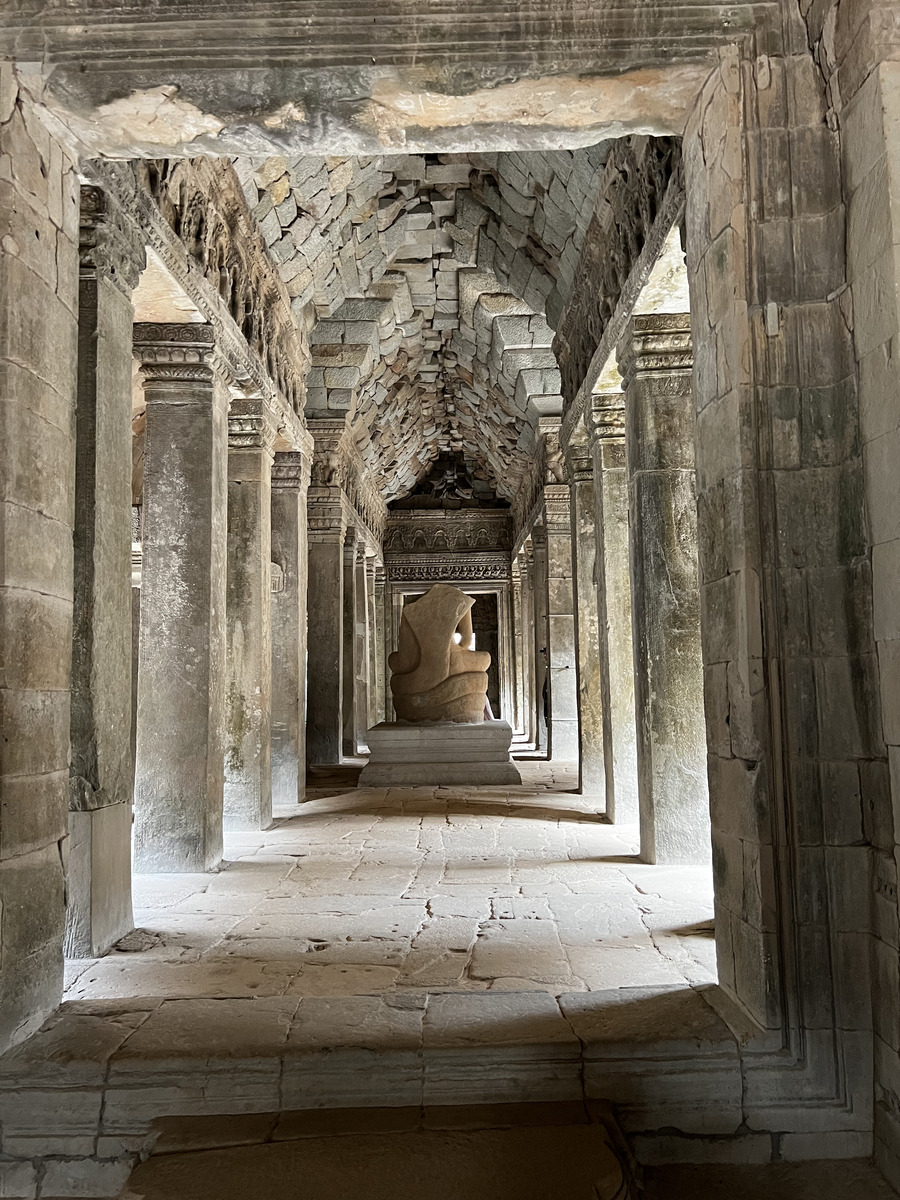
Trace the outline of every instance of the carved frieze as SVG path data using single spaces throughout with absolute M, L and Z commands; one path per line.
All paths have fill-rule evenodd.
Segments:
M 389 516 L 385 533 L 384 548 L 386 556 L 414 553 L 509 549 L 511 545 L 510 515 L 507 510 L 476 510 L 455 511 L 435 510 L 411 510 L 392 512 Z
M 415 582 L 451 582 L 459 584 L 482 582 L 509 582 L 511 565 L 509 553 L 486 553 L 478 555 L 446 555 L 426 554 L 411 555 L 398 559 L 386 559 L 385 566 L 388 578 L 392 583 Z
M 134 290 L 146 261 L 145 250 L 140 230 L 122 209 L 118 202 L 97 185 L 85 185 L 80 188 L 79 257 L 80 275 L 82 280 L 106 277 L 127 296 Z

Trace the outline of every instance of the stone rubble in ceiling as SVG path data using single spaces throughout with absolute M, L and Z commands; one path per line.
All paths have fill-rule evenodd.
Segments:
M 312 344 L 306 408 L 308 417 L 348 414 L 357 443 L 387 502 L 410 493 L 440 453 L 453 453 L 477 479 L 512 499 L 533 461 L 538 417 L 561 412 L 560 375 L 552 347 L 553 329 L 571 294 L 607 155 L 608 145 L 573 151 L 447 155 L 388 155 L 372 158 L 270 158 L 260 162 L 236 159 L 235 168 L 256 221 L 291 298 L 293 312 Z

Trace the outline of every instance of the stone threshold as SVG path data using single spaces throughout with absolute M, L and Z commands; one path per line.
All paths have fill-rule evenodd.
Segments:
M 552 996 L 542 991 L 397 993 L 374 996 L 192 999 L 141 998 L 65 1003 L 34 1036 L 0 1059 L 0 1195 L 18 1198 L 117 1195 L 138 1157 L 147 1153 L 159 1119 L 346 1108 L 391 1108 L 600 1100 L 613 1102 L 622 1129 L 660 1161 L 659 1136 L 690 1139 L 695 1161 L 721 1160 L 723 1138 L 739 1161 L 758 1161 L 754 1138 L 772 1144 L 768 1131 L 747 1138 L 740 1040 L 713 1005 L 719 988 L 644 988 Z M 864 1133 L 847 1140 L 844 1155 L 859 1155 Z M 43 1180 L 40 1193 L 27 1182 L 32 1168 Z

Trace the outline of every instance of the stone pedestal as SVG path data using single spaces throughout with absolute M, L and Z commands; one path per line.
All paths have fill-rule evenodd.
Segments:
M 268 829 L 272 818 L 270 731 L 271 663 L 271 480 L 272 450 L 276 429 L 274 416 L 263 398 L 233 399 L 229 413 L 228 486 L 228 553 L 226 619 L 227 648 L 224 811 L 224 826 L 226 830 L 246 831 Z
M 78 372 L 76 431 L 74 551 L 74 608 L 70 741 L 68 898 L 65 953 L 72 958 L 101 955 L 132 927 L 131 884 L 131 808 L 133 777 L 131 722 L 122 719 L 132 708 L 131 490 L 131 394 L 133 309 L 130 296 L 144 257 L 143 247 L 98 187 L 81 188 Z
M 368 730 L 369 762 L 360 775 L 359 785 L 368 787 L 521 784 L 521 778 L 509 755 L 513 730 L 507 721 L 486 721 L 473 724 L 447 722 L 414 724 L 408 723 L 382 723 Z
M 271 475 L 271 529 L 273 570 L 280 575 L 271 596 L 272 630 L 271 769 L 273 806 L 285 807 L 300 803 L 305 797 L 306 756 L 307 552 L 307 519 L 306 508 L 310 466 L 309 456 L 297 451 L 276 453 Z
M 142 582 L 135 802 L 134 863 L 136 871 L 204 871 L 221 861 L 225 695 L 225 625 L 227 526 L 227 393 L 210 366 L 214 348 L 212 327 L 202 324 L 137 324 L 135 329 L 135 352 L 141 360 L 146 402 L 146 450 L 144 476 Z
M 709 861 L 711 853 L 701 644 L 690 319 L 686 314 L 636 316 L 618 354 L 625 392 L 628 467 L 638 772 L 642 857 L 651 863 L 689 863 Z
M 598 622 L 598 666 L 603 714 L 603 757 L 606 780 L 606 816 L 615 823 L 639 823 L 637 772 L 631 594 L 628 527 L 628 488 L 624 428 L 624 398 L 620 392 L 593 396 L 593 412 L 589 430 L 594 468 L 594 483 L 596 559 L 595 568 Z

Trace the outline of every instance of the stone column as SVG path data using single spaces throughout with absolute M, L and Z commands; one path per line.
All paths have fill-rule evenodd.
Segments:
M 521 568 L 518 557 L 514 556 L 511 565 L 511 588 L 513 661 L 514 679 L 514 716 L 513 721 L 514 737 L 520 739 L 524 738 L 524 648 Z
M 599 674 L 601 687 L 603 748 L 607 818 L 616 823 L 639 823 L 634 685 L 634 667 L 628 527 L 628 488 L 624 428 L 624 399 L 621 393 L 595 395 L 593 417 L 589 431 L 594 468 L 594 481 Z
M 534 742 L 536 751 L 541 754 L 548 754 L 548 735 L 549 691 L 550 683 L 548 675 L 549 650 L 548 598 L 547 541 L 546 528 L 542 525 L 536 525 L 531 534 L 532 557 L 529 565 L 532 582 L 534 641 L 534 709 L 535 713 Z
M 375 674 L 375 724 L 386 720 L 385 694 L 386 682 L 386 644 L 387 638 L 385 617 L 386 591 L 387 593 L 385 570 L 383 566 L 376 566 L 374 581 L 374 652 Z
M 272 592 L 271 750 L 272 806 L 289 807 L 302 802 L 305 797 L 306 763 L 307 555 L 307 496 L 311 458 L 299 450 L 275 453 L 271 476 L 271 531 L 273 574 L 278 576 Z
M 271 826 L 272 804 L 270 730 L 271 714 L 271 472 L 276 425 L 275 417 L 264 397 L 233 398 L 228 418 L 228 549 L 226 615 L 226 694 L 224 826 L 227 830 L 261 830 Z
M 307 760 L 310 765 L 338 765 L 342 756 L 343 722 L 342 706 L 344 646 L 344 541 L 345 531 L 339 489 L 312 485 L 309 490 L 308 510 L 309 520 L 308 678 L 307 685 Z
M 635 316 L 618 352 L 625 396 L 629 502 L 638 771 L 642 857 L 648 862 L 704 862 L 711 854 L 701 647 L 690 320 L 685 314 Z
M 143 545 L 134 845 L 134 864 L 137 871 L 202 871 L 216 867 L 222 856 L 223 759 L 225 712 L 225 614 L 227 543 L 227 392 L 212 370 L 214 339 L 212 327 L 202 324 L 139 324 L 134 326 L 135 352 L 140 360 L 146 404 L 146 444 L 143 499 Z
M 132 928 L 131 853 L 133 762 L 130 715 L 132 704 L 131 602 L 131 459 L 132 291 L 144 262 L 144 244 L 100 188 L 81 187 L 80 256 L 74 523 L 74 615 L 72 655 L 66 953 L 70 957 L 99 956 Z
M 579 756 L 578 709 L 571 523 L 568 486 L 564 483 L 544 486 L 547 538 L 549 685 L 550 705 L 549 756 L 554 761 L 577 762 Z
M 366 615 L 367 675 L 367 714 L 366 729 L 377 723 L 377 675 L 376 652 L 377 630 L 376 569 L 376 561 L 373 556 L 366 559 L 366 598 L 367 602 Z
M 366 733 L 369 723 L 368 715 L 369 695 L 369 648 L 368 627 L 369 605 L 369 577 L 365 545 L 361 541 L 356 547 L 355 574 L 355 633 L 356 637 L 355 652 L 356 668 L 355 691 L 355 738 L 356 754 L 368 752 Z
M 566 456 L 570 487 L 570 505 L 574 599 L 576 611 L 575 634 L 579 748 L 579 787 L 581 792 L 596 796 L 605 810 L 606 777 L 604 757 L 603 698 L 596 577 L 597 563 L 595 525 L 596 514 L 593 463 L 589 447 L 585 444 L 569 445 Z
M 531 750 L 536 746 L 537 702 L 535 692 L 536 674 L 535 651 L 536 636 L 534 614 L 534 571 L 533 544 L 527 541 L 519 557 L 522 586 L 521 590 L 522 610 L 522 687 L 523 715 L 522 720 L 524 745 Z
M 342 640 L 343 644 L 342 661 L 342 757 L 353 758 L 358 754 L 357 733 L 358 724 L 357 703 L 357 657 L 358 647 L 357 628 L 357 534 L 353 527 L 346 531 L 343 547 L 342 566 Z

